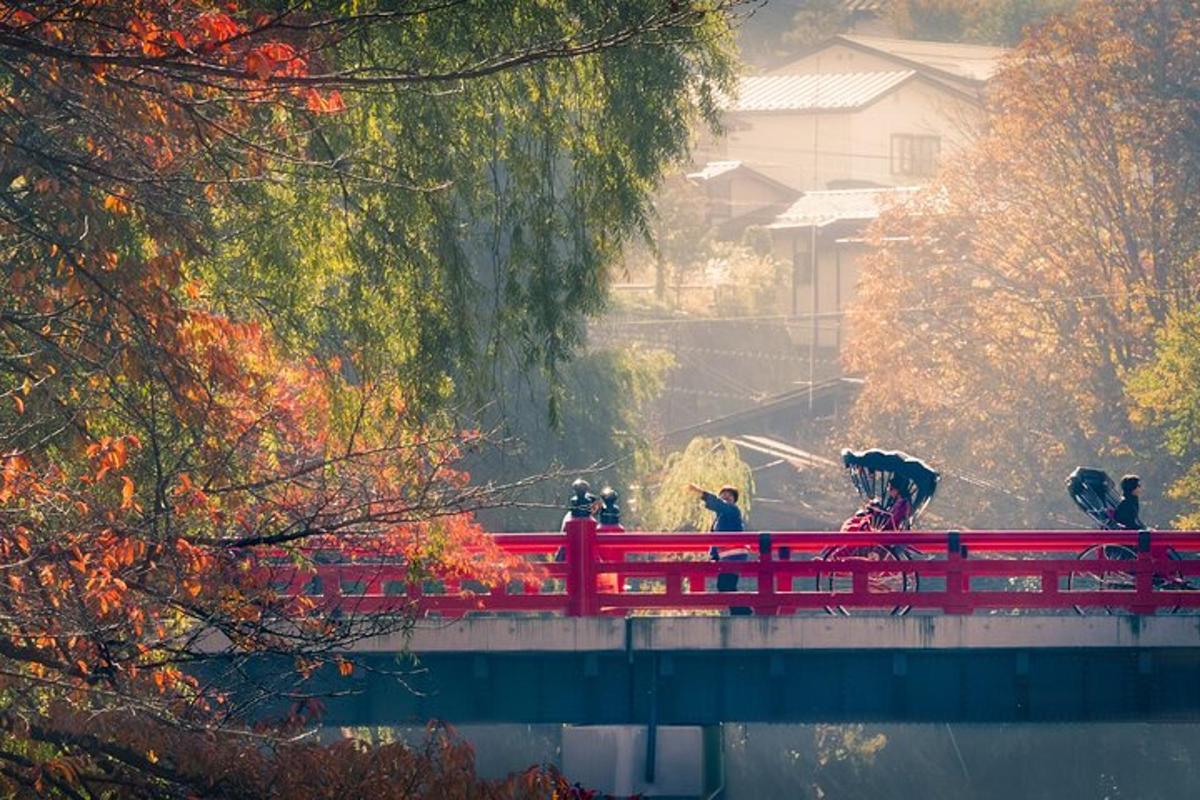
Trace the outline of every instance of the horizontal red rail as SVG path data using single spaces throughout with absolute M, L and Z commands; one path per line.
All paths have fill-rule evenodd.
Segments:
M 260 567 L 284 595 L 310 595 L 317 604 L 349 613 L 555 612 L 575 616 L 664 610 L 713 612 L 736 606 L 769 615 L 809 609 L 917 609 L 958 615 L 984 610 L 1118 609 L 1140 614 L 1200 607 L 1200 532 L 1100 531 L 966 531 L 918 532 L 656 533 L 598 532 L 594 520 L 572 520 L 563 534 L 495 534 L 491 540 L 507 553 L 533 559 L 526 579 L 488 586 L 463 577 L 415 581 L 403 562 L 365 551 L 321 549 L 323 554 L 339 563 L 319 563 L 305 569 L 265 559 Z M 739 552 L 744 560 L 705 561 L 712 547 L 729 554 Z M 718 580 L 727 588 L 736 583 L 734 591 L 713 591 Z

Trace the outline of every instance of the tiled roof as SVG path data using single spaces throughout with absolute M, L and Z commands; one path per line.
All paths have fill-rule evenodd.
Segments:
M 843 5 L 848 11 L 855 12 L 879 12 L 883 10 L 885 5 L 884 0 L 843 0 Z
M 727 106 L 733 111 L 806 111 L 852 109 L 863 107 L 915 75 L 913 70 L 905 71 L 757 76 L 743 78 L 740 83 L 738 97 Z
M 901 39 L 851 34 L 841 34 L 835 38 L 884 53 L 969 80 L 982 82 L 988 80 L 998 68 L 1006 49 L 1001 47 Z
M 715 161 L 708 162 L 699 170 L 686 175 L 689 180 L 704 181 L 710 180 L 732 171 L 736 170 L 742 165 L 742 161 Z
M 911 198 L 918 189 L 913 187 L 812 191 L 806 193 L 780 214 L 767 227 L 773 229 L 820 227 L 842 220 L 872 220 L 878 217 L 883 210 L 894 205 L 901 204 Z

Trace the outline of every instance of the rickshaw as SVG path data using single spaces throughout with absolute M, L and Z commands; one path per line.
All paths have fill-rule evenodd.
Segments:
M 932 500 L 940 478 L 939 473 L 924 462 L 903 452 L 872 449 L 860 452 L 844 449 L 841 454 L 843 464 L 852 485 L 862 500 L 860 508 L 842 524 L 840 530 L 844 532 L 911 530 L 916 520 Z M 816 557 L 820 560 L 838 560 L 857 559 L 875 561 L 906 561 L 923 558 L 918 549 L 907 545 L 874 545 L 870 546 L 836 546 L 825 549 Z M 871 587 L 889 591 L 919 591 L 919 577 L 917 573 L 900 572 L 872 578 Z M 832 572 L 817 574 L 816 585 L 817 591 L 846 591 L 850 579 L 843 573 Z M 898 521 L 893 513 L 894 501 L 887 488 L 894 483 L 908 504 L 908 511 Z M 911 606 L 897 606 L 890 611 L 894 615 L 906 614 Z M 832 614 L 849 614 L 846 609 L 839 606 L 825 609 Z
M 1067 578 L 1067 591 L 1132 591 L 1135 587 L 1134 574 L 1119 569 L 1119 562 L 1136 560 L 1137 554 L 1135 548 L 1123 544 L 1107 543 L 1090 546 L 1078 554 L 1077 560 L 1089 562 L 1084 570 L 1070 573 Z M 1067 478 L 1067 492 L 1074 502 L 1101 530 L 1120 530 L 1121 526 L 1116 522 L 1115 511 L 1120 501 L 1113 479 L 1104 471 L 1097 468 L 1079 466 Z M 1181 574 L 1171 575 L 1155 575 L 1153 580 L 1155 589 L 1188 590 L 1195 588 Z M 1182 558 L 1174 548 L 1167 548 L 1168 558 L 1178 560 Z M 1086 608 L 1076 605 L 1075 609 L 1080 614 L 1086 613 Z M 1113 609 L 1105 608 L 1105 613 L 1111 613 Z M 1118 562 L 1110 566 L 1107 562 Z

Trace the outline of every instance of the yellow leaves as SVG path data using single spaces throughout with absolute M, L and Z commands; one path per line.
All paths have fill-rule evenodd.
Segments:
M 121 508 L 126 511 L 134 506 L 133 500 L 135 491 L 135 485 L 132 479 L 127 476 L 122 476 L 122 499 Z
M 146 756 L 147 760 L 152 764 L 158 764 L 159 758 L 155 750 L 151 749 L 147 751 Z
M 105 199 L 103 205 L 106 210 L 115 215 L 127 215 L 129 212 L 129 206 L 125 200 L 114 194 L 109 194 Z

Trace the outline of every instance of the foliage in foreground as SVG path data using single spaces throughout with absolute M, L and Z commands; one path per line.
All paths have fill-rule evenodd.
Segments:
M 519 566 L 488 550 L 471 512 L 504 500 L 505 487 L 472 485 L 460 461 L 482 438 L 445 414 L 453 383 L 499 356 L 461 323 L 486 302 L 529 366 L 551 369 L 571 354 L 573 316 L 552 309 L 537 321 L 520 314 L 565 284 L 598 297 L 608 255 L 595 221 L 616 238 L 637 223 L 643 195 L 703 104 L 712 71 L 718 71 L 727 3 L 581 4 L 510 2 L 501 22 L 492 3 L 410 5 L 337 3 L 255 9 L 203 0 L 94 3 L 0 3 L 0 251 L 4 254 L 0 315 L 0 775 L 6 793 L 25 796 L 130 797 L 476 796 L 483 790 L 452 741 L 425 752 L 340 745 L 324 750 L 292 738 L 315 721 L 314 674 L 355 674 L 345 649 L 365 636 L 406 630 L 411 620 L 401 594 L 391 616 L 341 616 L 321 598 L 280 591 L 322 546 L 352 549 L 358 558 L 401 560 L 413 581 L 433 573 L 506 581 Z M 640 52 L 677 70 L 653 84 L 670 118 L 646 149 L 625 146 L 632 129 L 559 124 L 611 111 L 606 101 L 631 98 Z M 506 166 L 540 177 L 539 203 L 569 196 L 580 246 L 561 261 L 547 258 L 567 223 L 542 209 L 508 218 L 501 192 L 472 205 L 482 174 L 502 183 Z M 466 94 L 478 123 L 537 151 L 497 151 L 491 160 L 452 158 L 475 143 L 431 144 L 458 123 L 454 99 Z M 521 256 L 468 270 L 460 262 L 490 230 Z M 607 151 L 630 160 L 602 191 L 622 195 L 619 211 L 600 206 L 599 191 L 566 191 L 616 174 L 595 163 Z M 540 81 L 560 94 L 535 108 L 555 124 L 505 117 Z M 268 655 L 291 667 L 256 682 L 246 678 L 248 661 Z M 651 124 L 655 105 L 641 97 L 622 125 Z M 530 773 L 532 797 L 557 791 L 550 773 Z M 283 722 L 250 727 L 285 700 L 293 705 Z M 483 107 L 475 93 L 514 93 L 509 102 Z M 269 228 L 297 246 L 262 249 Z M 571 93 L 572 80 L 599 79 L 594 92 Z M 430 131 L 407 130 L 416 104 Z

